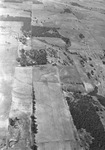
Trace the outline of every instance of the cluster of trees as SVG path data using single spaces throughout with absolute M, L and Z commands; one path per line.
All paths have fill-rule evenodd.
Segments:
M 99 116 L 97 113 L 97 110 L 93 103 L 95 103 L 94 102 L 93 98 L 89 95 L 82 95 L 81 93 L 75 92 L 74 91 L 73 98 L 74 96 L 74 101 L 72 101 L 68 98 L 66 99 L 68 103 L 70 111 L 72 115 L 74 123 L 76 127 L 79 132 L 79 133 L 82 143 L 83 146 L 84 144 L 85 150 L 105 150 L 105 131 Z
M 94 139 L 89 132 L 85 131 L 87 130 L 82 128 L 78 130 L 79 140 L 80 138 L 80 144 L 85 150 L 89 150 L 90 146 L 91 143 L 92 145 L 92 140 Z
M 20 51 L 20 57 L 17 58 L 17 60 L 20 64 L 20 65 L 25 67 L 26 66 L 39 65 L 43 65 L 47 64 L 47 54 L 45 49 L 35 50 L 33 49 L 29 51 L 27 51 L 23 49 L 21 50 Z

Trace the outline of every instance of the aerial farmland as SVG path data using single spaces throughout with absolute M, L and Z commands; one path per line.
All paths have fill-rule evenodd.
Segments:
M 97 1 L 89 0 L 1 0 L 0 3 L 0 150 L 105 150 L 105 4 L 104 0 L 95 0 Z

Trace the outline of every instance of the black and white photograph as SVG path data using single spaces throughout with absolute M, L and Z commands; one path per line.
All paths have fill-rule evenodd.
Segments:
M 105 150 L 105 0 L 0 0 L 0 150 Z

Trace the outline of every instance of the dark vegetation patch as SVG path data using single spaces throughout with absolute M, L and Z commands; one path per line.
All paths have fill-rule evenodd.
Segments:
M 23 48 L 21 51 L 20 49 L 20 54 L 21 52 L 20 57 L 17 58 L 17 62 L 19 62 L 21 66 L 25 67 L 26 66 L 40 65 L 44 65 L 47 64 L 47 54 L 45 50 L 44 49 L 36 50 L 25 51 Z
M 66 8 L 65 8 L 63 12 L 60 13 L 72 13 L 72 11 L 70 9 Z
M 87 72 L 87 75 L 89 79 L 92 79 L 92 76 L 94 76 L 94 71 L 92 70 L 89 72 Z
M 85 63 L 87 63 L 87 57 L 85 56 L 81 56 L 79 53 L 80 61 L 80 65 L 81 63 L 82 67 L 85 67 Z
M 98 87 L 95 87 L 93 91 L 89 93 L 89 95 L 94 96 L 97 98 L 97 99 L 101 104 L 102 105 L 105 107 L 105 97 L 96 93 L 98 93 Z
M 84 150 L 89 150 L 90 146 L 90 144 L 91 144 L 93 139 L 94 139 L 91 135 L 91 134 L 86 131 L 86 130 L 82 128 L 78 130 L 78 133 L 80 141 L 80 146 L 84 148 L 86 149 Z
M 94 71 L 92 69 L 91 71 L 91 75 L 94 75 Z
M 105 61 L 102 61 L 104 65 L 105 65 Z
M 78 55 L 78 52 L 75 52 L 69 51 L 69 53 L 74 55 Z
M 71 42 L 69 38 L 63 37 L 62 34 L 61 36 L 57 30 L 60 28 L 43 27 L 39 26 L 31 26 L 31 18 L 29 17 L 16 17 L 10 16 L 8 15 L 7 17 L 3 16 L 0 16 L 0 20 L 3 21 L 12 21 L 23 22 L 23 25 L 21 29 L 25 37 L 32 37 L 30 36 L 35 37 L 54 37 L 61 38 L 66 44 L 65 48 L 68 49 L 69 46 L 71 46 Z
M 26 31 L 28 32 L 31 31 L 31 18 L 29 17 L 16 17 L 10 16 L 8 15 L 7 17 L 3 16 L 0 16 L 0 20 L 3 21 L 12 21 L 23 22 L 22 30 L 23 32 Z
M 103 49 L 104 57 L 105 55 L 105 49 Z
M 85 62 L 87 62 L 87 57 L 85 56 L 79 55 L 80 58 Z
M 92 64 L 89 65 L 92 67 L 94 67 L 94 65 Z
M 69 64 L 70 65 L 74 65 L 74 63 L 73 59 L 68 56 L 67 57 Z M 65 61 L 66 61 L 66 60 L 65 59 Z
M 89 79 L 91 79 L 91 75 L 90 72 L 87 72 L 87 75 Z
M 61 39 L 66 43 L 65 48 L 66 51 L 68 51 L 68 49 L 71 45 L 71 43 L 70 39 L 63 36 L 61 36 Z
M 92 60 L 92 58 L 90 57 L 88 57 L 91 62 Z
M 85 62 L 82 60 L 80 60 L 80 65 L 81 63 L 82 67 L 85 67 Z
M 98 10 L 94 8 L 94 10 L 91 6 L 90 8 L 85 6 L 83 6 L 75 2 L 71 2 L 71 5 L 74 6 L 75 6 L 86 9 L 97 11 Z
M 18 40 L 23 44 L 26 45 L 27 44 L 27 40 L 23 35 L 21 38 L 20 36 Z
M 71 46 L 71 42 L 70 39 L 65 37 L 61 36 L 61 38 L 66 44 L 67 45 Z
M 89 150 L 104 150 L 105 148 L 105 133 L 104 128 L 97 113 L 97 109 L 96 108 L 93 104 L 94 102 L 92 101 L 94 101 L 92 97 L 93 96 L 87 95 L 83 95 L 80 93 L 76 92 L 75 91 L 73 95 L 74 99 L 72 102 L 69 97 L 66 99 L 69 106 L 70 111 L 72 115 L 74 123 L 78 131 L 82 129 L 83 129 L 87 130 L 85 131 L 91 134 L 92 138 L 94 138 L 90 144 L 88 143 L 90 146 Z
M 58 56 L 58 51 L 50 47 L 51 48 L 47 48 L 47 52 L 48 52 L 50 57 L 52 57 L 57 58 Z
M 61 38 L 66 44 L 65 49 L 67 49 L 70 45 L 71 47 L 71 43 L 70 39 L 59 34 L 58 30 L 60 29 L 58 28 L 47 27 L 43 26 L 45 27 L 37 26 L 32 26 L 32 37 L 52 37 Z
M 96 11 L 98 11 L 100 13 L 105 14 L 105 10 L 104 9 L 91 7 L 81 5 L 75 2 L 71 2 L 71 5 L 74 6 L 75 6 L 89 10 Z
M 32 37 L 56 37 L 60 38 L 60 35 L 57 30 L 58 29 L 60 28 L 57 28 L 45 27 L 39 26 L 32 26 Z
M 30 9 L 24 9 L 25 12 L 29 12 L 31 15 L 32 11 L 31 9 Z
M 71 2 L 71 5 L 83 8 L 85 7 L 75 2 Z
M 32 141 L 33 139 L 31 149 L 33 150 L 37 150 L 36 140 L 35 137 L 37 133 L 37 126 L 35 114 L 36 111 L 35 106 L 36 102 L 35 95 L 34 87 L 32 87 L 32 96 L 33 100 L 32 98 L 33 106 L 32 110 L 33 110 L 31 118 L 31 130 L 32 134 L 31 132 L 32 137 Z
M 69 52 L 64 51 L 64 49 L 61 49 L 62 52 L 60 54 L 59 51 L 56 49 L 54 49 L 50 47 L 51 48 L 48 48 L 46 49 L 48 57 L 48 63 L 49 63 L 53 65 L 58 65 L 58 64 L 66 66 L 73 65 L 74 63 L 72 59 L 68 53 Z
M 81 33 L 80 32 L 79 36 L 82 40 L 83 39 L 86 37 Z

